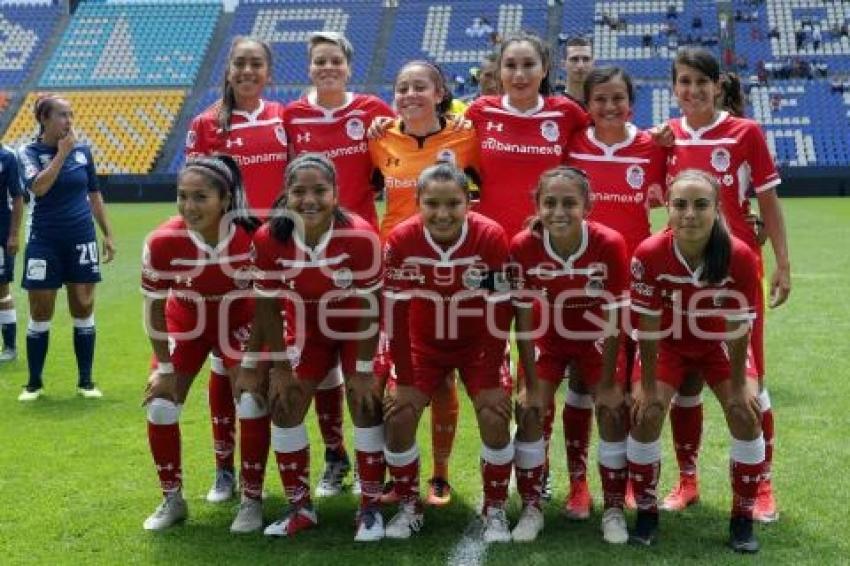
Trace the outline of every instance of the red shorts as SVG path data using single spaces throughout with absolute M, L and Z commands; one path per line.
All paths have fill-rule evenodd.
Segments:
M 712 343 L 699 353 L 684 353 L 670 346 L 668 342 L 662 341 L 658 347 L 658 357 L 656 373 L 657 379 L 673 388 L 678 390 L 687 375 L 699 375 L 710 388 L 725 380 L 730 378 L 731 368 L 726 350 L 725 343 L 720 342 Z M 748 379 L 758 380 L 752 359 L 752 355 L 748 348 L 747 363 L 745 374 Z M 633 380 L 640 381 L 640 372 L 636 371 L 637 377 L 633 376 Z M 640 366 L 638 357 L 636 367 Z
M 309 325 L 303 334 L 285 336 L 285 341 L 292 366 L 296 376 L 300 379 L 312 381 L 322 381 L 335 366 L 340 365 L 344 376 L 355 373 L 358 347 L 358 340 L 354 338 L 348 339 L 327 336 L 318 326 Z M 359 321 L 355 319 L 349 319 L 343 323 L 334 323 L 334 330 L 341 333 L 350 334 L 356 332 Z
M 564 378 L 566 367 L 575 367 L 578 371 L 578 375 L 585 386 L 589 388 L 595 387 L 601 379 L 603 360 L 602 350 L 603 340 L 591 341 L 584 341 L 548 340 L 544 339 L 536 342 L 535 346 L 537 375 L 539 379 L 552 383 L 557 387 Z M 618 349 L 617 361 L 614 373 L 615 382 L 621 385 L 625 383 L 625 371 L 626 361 L 622 345 Z
M 253 308 L 242 304 L 229 309 L 222 315 L 218 303 L 204 303 L 203 321 L 196 304 L 173 298 L 169 298 L 166 304 L 166 320 L 172 361 L 176 373 L 183 375 L 195 375 L 200 371 L 210 352 L 221 358 L 226 369 L 237 365 L 249 338 L 253 316 Z

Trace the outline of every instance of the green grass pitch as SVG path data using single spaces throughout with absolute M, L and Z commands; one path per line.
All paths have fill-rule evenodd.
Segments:
M 76 372 L 64 295 L 60 295 L 45 373 L 46 395 L 38 402 L 25 405 L 15 400 L 27 374 L 23 351 L 26 320 L 26 297 L 16 288 L 21 358 L 0 368 L 0 562 L 7 564 L 41 563 L 294 564 L 444 564 L 474 515 L 479 496 L 478 452 L 480 446 L 468 401 L 464 399 L 461 425 L 452 463 L 453 502 L 447 509 L 426 511 L 426 527 L 414 540 L 358 546 L 353 541 L 354 498 L 349 495 L 317 502 L 320 527 L 293 540 L 266 540 L 261 534 L 234 538 L 228 531 L 233 505 L 209 505 L 202 499 L 212 479 L 213 463 L 204 375 L 196 384 L 183 413 L 184 477 L 191 518 L 186 524 L 164 533 L 144 533 L 140 524 L 160 501 L 156 477 L 147 446 L 144 411 L 140 405 L 150 352 L 141 324 L 141 299 L 138 289 L 140 246 L 145 233 L 174 210 L 171 204 L 109 206 L 117 234 L 118 260 L 104 269 L 105 282 L 98 288 L 96 315 L 98 332 L 95 378 L 106 395 L 100 402 L 75 397 Z M 850 270 L 850 199 L 786 199 L 784 203 L 790 236 L 794 281 L 790 304 L 767 315 L 768 382 L 777 416 L 775 481 L 781 513 L 780 523 L 757 529 L 764 548 L 758 559 L 774 563 L 846 563 L 850 554 L 845 528 L 850 454 L 845 440 L 850 429 L 847 362 L 850 358 L 850 308 L 846 299 Z M 597 507 L 589 522 L 571 524 L 558 513 L 567 486 L 559 417 L 556 421 L 552 458 L 557 487 L 554 501 L 546 508 L 546 529 L 537 544 L 492 546 L 483 559 L 489 564 L 681 562 L 739 563 L 741 559 L 724 548 L 730 499 L 727 462 L 728 436 L 718 407 L 708 393 L 704 449 L 700 461 L 703 501 L 679 516 L 663 516 L 660 543 L 650 550 L 604 545 L 599 532 L 599 488 L 592 447 L 589 469 Z M 280 482 L 272 464 L 267 482 L 266 520 L 272 520 L 282 507 Z M 675 464 L 667 432 L 661 489 L 664 493 L 673 484 Z M 424 478 L 430 471 L 429 439 L 422 435 Z M 308 417 L 314 447 L 321 445 L 313 414 Z M 322 454 L 313 450 L 313 483 L 320 471 Z M 513 522 L 519 510 L 514 495 L 509 514 Z M 427 415 L 420 430 L 428 430 Z

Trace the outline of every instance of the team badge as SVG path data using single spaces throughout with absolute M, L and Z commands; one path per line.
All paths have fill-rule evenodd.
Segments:
M 353 281 L 353 275 L 351 270 L 347 268 L 344 268 L 334 271 L 332 278 L 335 286 L 339 288 L 344 289 L 348 288 L 352 285 Z
M 552 120 L 546 120 L 541 123 L 541 133 L 544 139 L 550 142 L 556 142 L 560 135 L 558 124 Z
M 234 272 L 233 277 L 234 282 L 237 288 L 242 289 L 247 289 L 251 285 L 253 278 L 253 271 L 251 267 L 247 266 L 244 266 L 239 268 Z
M 626 180 L 630 187 L 638 191 L 644 184 L 645 174 L 644 169 L 638 165 L 632 165 L 627 169 L 626 176 Z
M 710 162 L 712 166 L 716 171 L 721 173 L 725 172 L 729 169 L 731 162 L 731 154 L 727 149 L 720 147 L 713 149 Z
M 452 164 L 456 164 L 456 157 L 455 152 L 450 149 L 442 149 L 437 153 L 436 158 L 436 162 L 446 162 Z
M 300 364 L 301 358 L 301 350 L 294 346 L 290 346 L 285 350 L 285 355 L 289 362 L 291 367 L 294 369 Z
M 82 151 L 76 151 L 74 155 L 74 159 L 77 163 L 81 165 L 85 165 L 88 163 L 87 159 L 85 155 Z
M 585 291 L 587 295 L 592 297 L 601 295 L 604 289 L 604 279 L 589 279 L 587 285 L 586 283 Z
M 632 277 L 636 280 L 642 280 L 644 276 L 644 267 L 641 261 L 637 258 L 633 258 L 631 264 L 630 268 Z
M 362 120 L 358 118 L 350 118 L 346 123 L 346 132 L 349 138 L 353 140 L 363 140 L 365 133 L 365 128 L 364 124 Z
M 193 130 L 188 130 L 186 138 L 186 147 L 191 149 L 195 147 L 196 141 L 196 132 Z
M 46 279 L 47 269 L 47 261 L 44 259 L 29 258 L 27 265 L 27 278 L 34 281 L 43 281 Z
M 481 285 L 485 278 L 485 273 L 481 269 L 471 265 L 463 274 L 462 277 L 463 284 L 466 289 L 473 290 L 480 289 Z
M 732 175 L 730 174 L 726 174 L 725 176 L 724 174 L 722 181 L 725 186 L 732 186 L 734 179 Z
M 283 125 L 279 125 L 274 128 L 275 135 L 277 139 L 282 146 L 287 146 L 287 139 L 285 131 Z

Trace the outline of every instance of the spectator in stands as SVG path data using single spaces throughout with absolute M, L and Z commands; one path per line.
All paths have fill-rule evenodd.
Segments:
M 25 252 L 23 286 L 28 292 L 30 318 L 27 334 L 28 382 L 18 399 L 22 401 L 34 401 L 43 394 L 42 373 L 48 349 L 49 333 L 58 289 L 64 285 L 67 292 L 68 304 L 73 323 L 73 339 L 78 371 L 78 393 L 86 398 L 101 398 L 102 394 L 93 381 L 92 370 L 95 346 L 95 328 L 94 311 L 95 285 L 101 280 L 100 257 L 93 217 L 103 234 L 103 263 L 111 262 L 116 252 L 112 231 L 98 184 L 91 148 L 79 142 L 73 126 L 74 114 L 69 101 L 56 95 L 46 94 L 35 100 L 34 113 L 39 129 L 36 140 L 22 147 L 19 153 L 23 185 L 32 195 L 31 224 Z
M 816 24 L 812 33 L 812 42 L 813 48 L 815 52 L 819 51 L 822 40 L 822 32 L 820 26 Z
M 802 50 L 805 42 L 805 37 L 806 39 L 805 33 L 802 28 L 798 27 L 794 33 L 796 50 L 798 51 Z
M 16 155 L 14 151 L 4 145 L 0 149 L 0 343 L 3 347 L 0 351 L 0 362 L 13 361 L 17 356 L 16 340 L 17 324 L 17 316 L 9 285 L 14 279 L 15 258 L 19 249 L 19 236 L 23 207 L 23 194 Z
M 565 42 L 564 51 L 563 67 L 567 74 L 567 86 L 566 91 L 568 95 L 577 101 L 584 102 L 584 83 L 585 79 L 594 66 L 594 60 L 591 41 L 583 37 L 571 37 Z
M 694 16 L 692 20 L 692 29 L 701 29 L 703 26 L 703 22 L 701 16 Z
M 781 38 L 781 34 L 778 27 L 774 26 L 769 30 L 768 37 L 772 39 L 777 39 L 777 40 Z
M 501 91 L 501 85 L 499 80 L 497 64 L 496 65 L 497 54 L 495 51 L 489 53 L 483 58 L 475 76 L 475 80 L 477 84 L 477 91 L 468 101 L 470 102 L 480 96 L 498 95 Z
M 667 7 L 666 17 L 669 21 L 669 19 L 678 19 L 678 12 L 676 4 L 670 3 Z

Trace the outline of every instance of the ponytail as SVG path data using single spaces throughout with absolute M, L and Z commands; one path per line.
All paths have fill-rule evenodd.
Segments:
M 720 87 L 721 93 L 718 99 L 718 106 L 722 109 L 727 111 L 732 115 L 736 117 L 744 117 L 744 111 L 745 103 L 739 77 L 735 73 L 729 72 L 723 72 L 720 77 Z
M 728 276 L 732 245 L 730 235 L 723 216 L 719 213 L 719 211 L 711 230 L 704 254 L 704 268 L 701 279 L 712 285 L 716 285 L 720 283 Z

